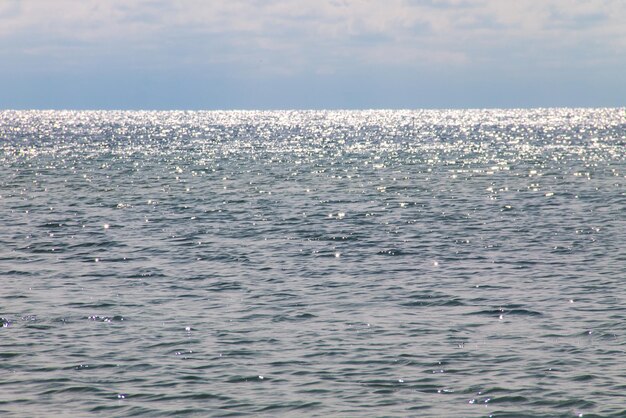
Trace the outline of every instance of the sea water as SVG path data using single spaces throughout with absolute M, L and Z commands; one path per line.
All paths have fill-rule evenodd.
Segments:
M 538 109 L 530 110 L 121 112 L 115 111 L 0 111 L 0 416 L 420 416 L 625 416 L 626 412 L 626 119 L 623 109 Z

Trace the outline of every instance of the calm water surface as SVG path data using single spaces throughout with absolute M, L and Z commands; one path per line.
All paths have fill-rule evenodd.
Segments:
M 623 109 L 543 109 L 500 111 L 52 112 L 3 111 L 0 117 L 0 415 L 5 416 L 401 416 L 437 417 L 446 416 L 626 416 L 626 117 Z

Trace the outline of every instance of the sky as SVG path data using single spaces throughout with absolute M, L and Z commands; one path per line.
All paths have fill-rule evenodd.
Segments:
M 622 0 L 0 0 L 0 109 L 306 109 L 592 107 L 621 107 L 626 105 L 626 1 Z

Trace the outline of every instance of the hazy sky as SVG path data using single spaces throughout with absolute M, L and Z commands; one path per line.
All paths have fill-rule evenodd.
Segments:
M 427 108 L 593 106 L 624 106 L 626 102 L 626 0 L 0 0 L 0 108 L 209 109 L 253 108 L 268 109 L 303 108 Z

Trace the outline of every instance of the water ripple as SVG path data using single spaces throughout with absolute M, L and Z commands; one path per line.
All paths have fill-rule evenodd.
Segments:
M 142 112 L 0 111 L 0 388 L 0 416 L 246 416 L 624 416 L 624 314 L 626 259 L 626 122 L 623 109 L 534 109 L 508 110 Z

